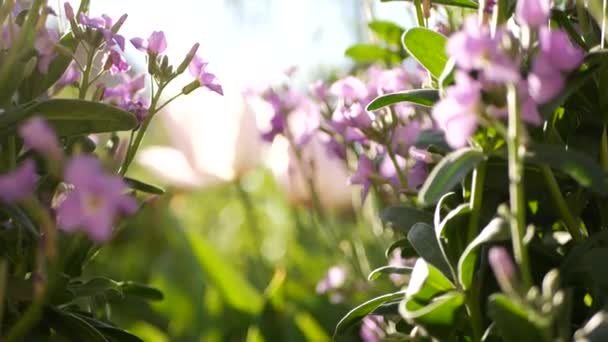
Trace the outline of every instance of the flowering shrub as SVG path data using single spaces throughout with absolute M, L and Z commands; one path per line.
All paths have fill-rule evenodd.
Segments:
M 361 64 L 379 63 L 389 68 L 361 68 L 333 83 L 314 83 L 306 95 L 287 85 L 274 86 L 259 94 L 272 108 L 273 116 L 263 138 L 269 142 L 281 135 L 295 151 L 303 151 L 313 136 L 324 143 L 326 152 L 351 169 L 350 183 L 362 188 L 361 201 L 371 197 L 383 221 L 401 237 L 386 249 L 392 262 L 371 272 L 370 281 L 388 273 L 398 286 L 406 279 L 403 289 L 373 298 L 350 311 L 337 325 L 334 338 L 339 338 L 355 326 L 361 326 L 361 338 L 366 341 L 390 340 L 510 341 L 601 340 L 606 332 L 606 284 L 599 264 L 604 256 L 607 213 L 605 203 L 608 192 L 608 142 L 602 94 L 605 81 L 605 16 L 596 3 L 552 3 L 548 0 L 488 1 L 442 1 L 443 8 L 428 1 L 413 1 L 419 26 L 405 30 L 393 23 L 376 21 L 368 26 L 381 42 L 376 45 L 357 44 L 345 53 Z M 332 268 L 317 289 L 324 293 L 344 279 L 338 268 Z M 310 204 L 321 213 L 324 209 L 310 175 Z M 449 20 L 434 31 L 428 28 L 429 22 L 441 20 L 447 12 Z M 402 44 L 408 57 L 401 63 L 402 52 L 394 48 Z M 297 162 L 304 163 L 300 153 L 295 153 Z
M 206 71 L 206 65 L 197 54 L 197 43 L 180 63 L 173 67 L 164 53 L 168 43 L 163 32 L 153 32 L 148 39 L 134 38 L 130 42 L 147 56 L 148 74 L 134 75 L 123 53 L 128 41 L 119 33 L 127 18 L 126 14 L 117 20 L 106 15 L 94 18 L 88 14 L 89 1 L 82 1 L 77 11 L 67 2 L 63 10 L 70 29 L 65 32 L 58 31 L 57 21 L 48 19 L 57 15 L 60 9 L 48 7 L 47 1 L 37 0 L 29 2 L 4 1 L 0 5 L 0 24 L 2 28 L 2 48 L 0 52 L 0 141 L 2 153 L 0 165 L 0 218 L 3 250 L 0 257 L 0 322 L 4 340 L 136 341 L 141 340 L 110 322 L 110 303 L 131 297 L 155 300 L 163 298 L 158 290 L 135 282 L 83 276 L 83 267 L 97 251 L 101 243 L 109 240 L 130 215 L 135 214 L 146 196 L 163 193 L 162 189 L 124 176 L 132 163 L 151 120 L 162 108 L 179 96 L 203 87 L 221 95 L 222 89 L 214 75 Z M 189 68 L 194 80 L 179 93 L 163 101 L 166 86 Z M 153 86 L 150 94 L 143 91 L 148 80 Z M 61 95 L 72 92 L 75 88 L 76 98 Z M 125 138 L 120 131 L 131 132 Z

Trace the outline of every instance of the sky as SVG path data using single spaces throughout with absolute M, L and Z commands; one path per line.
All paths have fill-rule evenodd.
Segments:
M 168 55 L 177 65 L 195 41 L 201 44 L 200 55 L 210 63 L 208 70 L 216 74 L 221 81 L 246 86 L 273 80 L 282 70 L 294 65 L 299 67 L 299 73 L 313 79 L 320 68 L 325 70 L 348 65 L 349 61 L 344 56 L 345 49 L 350 45 L 365 39 L 361 24 L 364 20 L 360 0 L 168 0 L 92 0 L 91 11 L 95 16 L 105 12 L 115 18 L 127 12 L 129 17 L 121 32 L 127 37 L 147 37 L 154 30 L 162 30 L 166 33 L 169 45 Z M 378 18 L 394 20 L 404 26 L 411 22 L 410 11 L 404 2 L 382 3 L 372 0 Z M 143 59 L 140 53 L 130 49 L 127 54 Z

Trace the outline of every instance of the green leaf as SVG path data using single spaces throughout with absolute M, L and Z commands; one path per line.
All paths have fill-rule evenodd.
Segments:
M 467 175 L 475 168 L 478 163 L 484 159 L 484 155 L 481 151 L 471 148 L 464 148 L 459 150 L 452 152 L 444 157 L 434 168 L 429 175 L 419 192 L 418 199 L 423 205 L 430 205 L 434 204 L 446 193 L 452 190 Z
M 368 112 L 380 109 L 384 107 L 404 102 L 408 102 L 427 107 L 432 107 L 439 99 L 438 91 L 434 89 L 417 89 L 413 90 L 410 90 L 382 95 L 376 98 L 369 103 L 367 107 Z
M 6 113 L 0 116 L 0 136 L 15 133 L 17 128 L 23 121 L 32 116 L 37 115 L 44 117 L 59 136 L 69 136 L 96 133 L 131 130 L 137 126 L 137 121 L 134 115 L 118 108 L 107 104 L 82 100 L 70 99 L 53 99 L 41 102 L 36 102 L 26 107 L 16 111 Z
M 445 259 L 433 228 L 431 225 L 424 223 L 416 223 L 410 230 L 407 237 L 413 247 L 421 258 L 441 271 L 445 275 L 449 277 L 451 274 L 450 267 Z
M 507 341 L 532 342 L 547 341 L 551 341 L 549 330 L 550 326 L 549 320 L 539 315 L 535 312 L 512 300 L 504 294 L 495 294 L 489 297 L 489 314 L 496 324 L 499 334 Z
M 73 313 L 77 317 L 85 321 L 98 330 L 111 342 L 143 342 L 142 339 L 128 332 L 103 321 L 96 319 L 85 314 Z
M 410 267 L 397 266 L 393 266 L 387 265 L 389 266 L 384 266 L 374 269 L 368 276 L 368 280 L 375 280 L 384 274 L 398 274 L 402 275 L 411 273 L 413 269 Z
M 416 252 L 412 246 L 407 238 L 403 239 L 401 239 L 394 242 L 385 250 L 385 254 L 386 258 L 390 258 L 392 254 L 396 249 L 400 249 L 402 257 L 413 257 L 417 256 Z
M 130 296 L 152 301 L 159 301 L 164 299 L 163 293 L 159 290 L 153 287 L 135 282 L 131 281 L 124 281 L 119 283 L 125 296 Z
M 369 29 L 381 40 L 387 43 L 392 45 L 399 46 L 401 37 L 405 30 L 405 29 L 398 25 L 390 21 L 378 20 L 374 20 L 368 23 Z
M 158 195 L 162 195 L 166 192 L 163 188 L 134 179 L 133 178 L 125 177 L 124 179 L 128 186 L 133 189 L 139 191 L 152 194 Z
M 103 342 L 110 342 L 102 333 L 86 321 L 72 313 L 52 307 L 49 307 L 49 309 L 45 310 L 45 317 L 51 327 L 59 334 L 72 341 Z
M 420 222 L 432 224 L 433 216 L 430 212 L 417 208 L 406 206 L 394 206 L 385 209 L 381 212 L 380 217 L 382 221 L 393 226 L 395 228 L 403 231 L 407 233 L 413 225 Z
M 379 306 L 372 312 L 369 314 L 376 315 L 388 316 L 391 315 L 399 315 L 399 307 L 402 300 L 399 300 L 395 301 L 391 301 L 383 304 Z
M 20 101 L 25 102 L 30 101 L 38 97 L 53 86 L 63 75 L 73 59 L 73 58 L 62 53 L 60 53 L 51 62 L 47 73 L 41 73 L 36 67 L 28 78 L 26 78 L 20 88 Z M 79 41 L 75 39 L 72 33 L 68 32 L 61 39 L 59 43 L 64 49 L 73 53 L 76 49 Z
M 468 289 L 472 285 L 475 266 L 478 256 L 478 251 L 481 246 L 486 243 L 491 242 L 508 240 L 510 236 L 508 226 L 503 218 L 496 218 L 491 221 L 471 243 L 467 247 L 460 258 L 458 265 L 458 277 L 460 283 L 464 289 Z
M 445 256 L 451 265 L 456 266 L 459 258 L 466 247 L 468 241 L 464 241 L 468 227 L 471 209 L 469 204 L 465 203 L 460 205 L 448 213 L 439 224 L 435 226 L 435 233 Z
M 263 308 L 264 302 L 261 294 L 243 277 L 242 272 L 238 271 L 227 263 L 225 258 L 219 253 L 213 245 L 206 240 L 195 230 L 186 232 L 193 251 L 199 263 L 201 268 L 218 289 L 228 304 L 234 308 L 243 312 L 254 315 L 260 313 Z
M 440 296 L 433 298 L 430 303 L 421 307 L 419 303 L 413 298 L 404 300 L 399 308 L 401 314 L 406 320 L 411 321 L 424 326 L 434 335 L 437 337 L 444 334 L 437 334 L 436 330 L 441 329 L 443 333 L 453 330 L 457 322 L 457 317 L 463 306 L 465 299 L 464 293 L 456 291 L 451 291 Z
M 334 339 L 348 331 L 352 327 L 359 323 L 363 318 L 372 312 L 382 304 L 399 299 L 403 299 L 405 295 L 405 291 L 399 291 L 397 292 L 383 295 L 370 300 L 356 307 L 349 312 L 340 320 L 336 326 L 334 334 Z
M 455 289 L 455 285 L 439 270 L 431 264 L 421 258 L 418 258 L 409 279 L 407 290 L 407 298 L 415 298 L 416 301 L 423 305 L 425 305 L 431 301 L 434 297 Z
M 409 29 L 403 36 L 402 41 L 407 52 L 431 73 L 435 78 L 439 78 L 445 68 L 448 59 L 445 52 L 445 49 L 447 38 L 441 34 L 429 29 L 418 27 Z
M 68 289 L 73 293 L 75 297 L 89 297 L 108 294 L 110 293 L 121 298 L 123 297 L 123 293 L 122 288 L 120 283 L 108 278 L 102 277 L 97 277 L 87 281 L 83 283 L 72 283 L 68 285 Z
M 561 146 L 557 145 L 541 144 L 536 144 L 530 147 L 529 152 L 527 156 L 531 161 L 539 163 L 545 163 L 553 168 L 557 169 L 571 177 L 581 185 L 588 188 L 592 191 L 601 194 L 608 194 L 608 175 L 594 159 L 580 152 L 569 149 L 565 149 Z
M 351 46 L 345 51 L 345 55 L 350 58 L 354 61 L 358 63 L 374 63 L 376 62 L 397 63 L 401 61 L 401 57 L 396 53 L 386 48 L 377 45 L 369 44 L 356 44 Z
M 444 152 L 448 152 L 452 150 L 447 143 L 445 139 L 445 135 L 443 131 L 439 130 L 430 129 L 419 132 L 414 142 L 414 146 L 421 148 L 426 149 L 433 146 Z
M 449 6 L 453 6 L 473 9 L 477 9 L 478 7 L 478 3 L 470 0 L 434 0 L 433 3 L 434 4 Z M 403 1 L 413 1 L 411 0 L 381 0 L 381 2 Z

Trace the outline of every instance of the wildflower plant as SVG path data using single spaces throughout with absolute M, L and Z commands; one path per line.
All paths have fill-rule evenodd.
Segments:
M 421 81 L 401 84 L 385 92 L 367 94 L 364 86 L 350 76 L 333 84 L 330 92 L 340 98 L 338 114 L 321 122 L 320 127 L 334 137 L 341 133 L 341 144 L 353 157 L 351 183 L 380 199 L 373 202 L 385 224 L 393 229 L 399 238 L 386 250 L 391 263 L 372 271 L 370 281 L 386 274 L 406 277 L 403 288 L 374 298 L 351 310 L 337 325 L 334 338 L 339 339 L 354 326 L 360 326 L 362 340 L 479 341 L 601 341 L 606 333 L 605 305 L 608 298 L 601 260 L 605 257 L 608 184 L 608 143 L 603 95 L 606 80 L 605 13 L 599 2 L 551 2 L 546 0 L 490 1 L 443 1 L 439 3 L 413 0 L 418 26 L 406 30 L 387 22 L 371 22 L 369 27 L 383 43 L 346 50 L 348 55 L 364 65 L 373 62 L 412 71 L 423 66 Z M 401 43 L 407 62 L 396 62 L 394 46 Z M 441 33 L 429 28 L 431 22 L 442 22 Z M 395 262 L 395 250 L 408 262 Z M 343 134 L 347 129 L 356 130 L 359 134 Z M 386 198 L 387 183 L 393 196 Z
M 47 1 L 35 0 L 30 2 L 0 1 L 0 25 L 2 29 L 0 63 L 0 216 L 2 252 L 0 256 L 0 332 L 3 341 L 48 340 L 91 341 L 141 340 L 111 323 L 111 302 L 129 297 L 157 300 L 164 296 L 157 289 L 126 280 L 84 276 L 83 268 L 104 242 L 112 238 L 128 218 L 136 213 L 147 197 L 164 193 L 162 189 L 125 176 L 137 152 L 151 120 L 165 106 L 178 97 L 203 86 L 221 94 L 221 87 L 214 75 L 204 71 L 195 45 L 175 67 L 164 53 L 168 43 L 163 31 L 156 31 L 146 40 L 135 38 L 130 42 L 147 56 L 147 73 L 138 75 L 124 56 L 127 40 L 120 32 L 123 25 L 128 24 L 126 14 L 117 19 L 104 15 L 96 17 L 89 14 L 89 1 L 83 0 L 76 10 L 67 2 L 63 9 L 51 8 Z M 178 94 L 164 94 L 166 87 L 190 67 L 199 71 Z M 52 15 L 66 21 L 67 31 L 60 31 L 56 20 L 48 20 Z

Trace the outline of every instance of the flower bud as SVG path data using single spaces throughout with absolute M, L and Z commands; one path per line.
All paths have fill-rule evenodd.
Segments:
M 190 50 L 182 62 L 178 67 L 176 73 L 179 74 L 183 73 L 189 66 L 196 54 L 200 46 L 200 44 L 199 43 L 195 43 Z
M 515 289 L 514 285 L 516 280 L 516 271 L 510 256 L 506 249 L 503 247 L 492 247 L 489 252 L 488 257 L 490 265 L 501 288 L 505 293 L 511 294 L 515 293 Z
M 75 19 L 74 11 L 70 3 L 68 2 L 67 1 L 64 5 L 64 9 L 66 17 L 69 21 L 74 21 Z
M 547 23 L 550 15 L 551 5 L 550 0 L 518 0 L 516 4 L 515 15 L 517 22 L 520 24 L 526 25 L 532 28 L 537 28 Z

